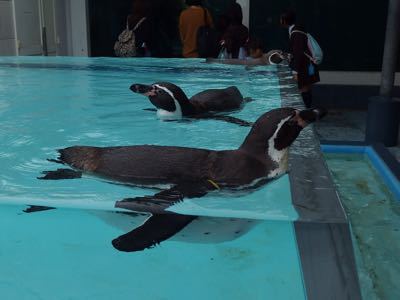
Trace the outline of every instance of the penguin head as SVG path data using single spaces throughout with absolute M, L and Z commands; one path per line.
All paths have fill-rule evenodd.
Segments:
M 240 148 L 241 149 L 256 156 L 267 156 L 267 159 L 277 164 L 276 173 L 270 173 L 274 176 L 287 171 L 287 152 L 288 148 L 295 140 L 303 128 L 325 116 L 326 111 L 319 109 L 298 110 L 293 108 L 279 108 L 270 111 L 262 115 L 254 124 L 250 132 L 243 143 Z
M 279 151 L 288 147 L 292 144 L 299 134 L 303 128 L 312 123 L 320 119 L 326 115 L 326 111 L 322 109 L 308 109 L 304 110 L 294 110 L 290 116 L 282 119 L 277 125 L 277 129 L 272 136 L 273 140 L 273 145 L 275 149 Z
M 187 97 L 183 91 L 177 86 L 171 83 L 160 82 L 150 85 L 136 84 L 132 84 L 130 88 L 133 92 L 141 94 L 148 97 L 150 101 L 157 109 L 157 116 L 162 119 L 180 119 L 184 115 L 191 115 L 192 107 Z

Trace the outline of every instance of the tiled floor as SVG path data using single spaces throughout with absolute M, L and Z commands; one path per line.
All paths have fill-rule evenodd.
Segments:
M 366 111 L 342 110 L 330 110 L 327 115 L 319 122 L 315 123 L 315 127 L 318 135 L 321 140 L 336 141 L 363 141 L 365 137 L 366 119 L 367 114 Z
M 366 124 L 367 113 L 366 111 L 348 110 L 331 110 L 325 118 L 315 124 L 315 128 L 320 140 L 337 141 L 364 141 Z M 389 150 L 396 158 L 400 163 L 400 145 L 388 148 Z

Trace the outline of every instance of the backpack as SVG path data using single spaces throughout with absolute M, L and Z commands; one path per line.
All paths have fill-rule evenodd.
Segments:
M 198 28 L 197 33 L 197 50 L 200 57 L 204 58 L 211 57 L 215 57 L 218 53 L 218 38 L 216 30 L 209 25 L 207 19 L 207 11 L 204 7 L 204 25 Z
M 298 30 L 294 30 L 289 33 L 291 34 L 296 32 L 301 33 L 307 36 L 307 45 L 309 50 L 311 54 L 311 56 L 306 53 L 304 53 L 314 64 L 319 65 L 322 63 L 323 57 L 323 52 L 320 46 L 316 40 L 310 33 L 306 33 L 302 31 Z
M 121 57 L 132 57 L 136 56 L 137 52 L 136 46 L 135 35 L 134 31 L 138 28 L 143 21 L 145 21 L 146 17 L 141 18 L 132 30 L 129 29 L 129 24 L 128 19 L 126 25 L 126 29 L 122 31 L 118 37 L 118 40 L 115 42 L 114 47 L 114 51 L 116 56 Z

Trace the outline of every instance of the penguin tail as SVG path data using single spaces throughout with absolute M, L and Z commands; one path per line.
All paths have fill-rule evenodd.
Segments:
M 57 161 L 67 164 L 76 169 L 84 171 L 94 171 L 97 167 L 98 162 L 101 155 L 101 149 L 96 147 L 80 146 L 75 146 L 56 150 L 60 153 Z
M 244 97 L 243 100 L 244 103 L 248 103 L 254 101 L 253 98 L 249 97 Z

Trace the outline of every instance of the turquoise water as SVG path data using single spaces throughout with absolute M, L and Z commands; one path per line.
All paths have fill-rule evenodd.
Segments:
M 232 85 L 237 86 L 245 97 L 252 97 L 254 101 L 247 103 L 243 110 L 232 115 L 252 122 L 263 113 L 280 105 L 279 85 L 275 67 L 264 67 L 246 71 L 242 66 L 230 67 L 204 64 L 198 60 L 110 59 L 21 57 L 17 58 L 0 58 L 0 183 L 0 222 L 3 229 L 0 238 L 0 294 L 12 299 L 83 299 L 91 298 L 108 299 L 240 299 L 304 299 L 303 283 L 292 222 L 298 217 L 291 203 L 288 177 L 284 176 L 250 195 L 228 198 L 216 194 L 187 202 L 171 209 L 179 212 L 205 216 L 203 220 L 215 234 L 214 240 L 204 236 L 203 228 L 185 232 L 185 236 L 164 242 L 158 247 L 138 253 L 119 253 L 111 247 L 111 240 L 139 225 L 144 216 L 132 217 L 112 212 L 115 200 L 154 193 L 154 191 L 111 184 L 92 178 L 58 181 L 40 181 L 35 178 L 44 170 L 51 170 L 59 167 L 45 158 L 56 158 L 56 149 L 74 145 L 109 146 L 144 144 L 171 145 L 217 149 L 233 149 L 239 146 L 250 129 L 214 120 L 164 122 L 156 119 L 155 113 L 142 110 L 151 107 L 146 97 L 132 93 L 128 87 L 133 83 L 150 83 L 158 81 L 169 81 L 178 85 L 190 96 L 207 88 L 221 88 Z M 63 209 L 28 214 L 20 213 L 26 204 L 48 205 Z M 233 222 L 242 232 L 239 238 L 232 233 Z
M 297 257 L 292 224 L 288 222 L 264 222 L 242 237 L 233 241 L 219 244 L 199 244 L 168 241 L 153 249 L 136 253 L 124 253 L 115 251 L 109 241 L 122 232 L 105 224 L 98 218 L 82 211 L 65 209 L 28 215 L 20 213 L 22 207 L 9 206 L 0 208 L 0 224 L 5 229 L 0 236 L 0 292 L 3 299 L 208 299 L 304 299 L 303 290 Z
M 165 122 L 157 120 L 154 112 L 142 111 L 151 106 L 146 97 L 130 92 L 129 87 L 133 82 L 148 83 L 159 81 L 170 81 L 178 85 L 190 96 L 207 88 L 221 88 L 235 84 L 245 97 L 252 97 L 254 101 L 247 104 L 243 110 L 232 115 L 251 121 L 272 108 L 280 106 L 279 86 L 274 68 L 257 69 L 250 72 L 241 67 L 226 68 L 226 66 L 210 65 L 194 60 L 185 61 L 173 60 L 168 61 L 149 59 L 139 60 L 64 58 L 9 58 L 0 60 L 0 117 L 2 121 L 0 129 L 0 161 L 3 168 L 0 179 L 0 202 L 89 208 L 112 209 L 115 201 L 134 195 L 145 195 L 147 190 L 110 185 L 91 178 L 81 180 L 48 182 L 35 179 L 41 171 L 56 169 L 57 165 L 47 162 L 45 158 L 57 158 L 56 149 L 74 145 L 109 146 L 144 144 L 171 145 L 218 149 L 233 149 L 239 146 L 250 129 L 219 121 L 206 120 L 191 122 Z M 234 205 L 226 205 L 227 198 L 214 196 L 202 198 L 200 203 L 191 201 L 179 207 L 179 212 L 207 215 L 224 216 L 226 208 L 230 208 L 232 216 L 280 220 L 293 220 L 298 217 L 291 204 L 287 176 L 275 183 L 279 188 L 278 196 L 281 200 L 277 203 L 273 197 L 267 195 L 272 188 L 265 188 L 245 198 L 237 198 Z M 273 201 L 258 201 L 264 195 Z M 16 68 L 17 62 L 22 67 Z
M 400 299 L 400 292 L 398 288 L 400 277 L 400 263 L 399 259 L 400 247 L 400 203 L 389 190 L 365 154 L 324 154 L 330 170 L 351 224 L 362 293 L 364 299 Z

